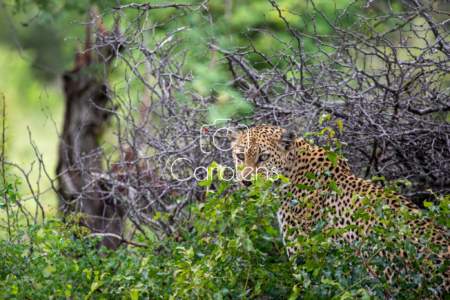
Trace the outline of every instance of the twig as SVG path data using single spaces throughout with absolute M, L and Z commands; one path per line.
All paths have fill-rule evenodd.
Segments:
M 87 237 L 112 237 L 118 239 L 121 243 L 125 243 L 140 247 L 148 248 L 148 245 L 145 243 L 140 243 L 130 240 L 123 238 L 120 236 L 116 234 L 110 233 L 94 233 L 96 234 L 91 234 Z
M 339 231 L 341 237 L 352 247 L 352 249 L 356 251 L 356 253 L 361 260 L 362 260 L 364 264 L 367 268 L 373 277 L 380 282 L 382 282 L 381 281 L 376 274 L 372 269 L 361 253 L 360 250 L 362 248 L 356 249 L 355 249 L 350 245 L 352 245 L 350 241 Z M 396 299 L 391 293 L 389 290 L 383 287 L 383 288 L 388 295 L 393 299 L 395 300 Z
M 6 129 L 5 125 L 6 109 L 6 96 L 2 91 L 1 93 L 3 101 L 2 123 L 2 137 L 1 154 L 2 170 L 3 184 L 3 188 L 6 189 L 6 182 L 5 163 L 5 135 Z M 11 241 L 11 230 L 10 226 L 9 207 L 7 195 L 7 193 L 5 189 L 4 197 L 6 206 L 8 230 L 9 241 Z

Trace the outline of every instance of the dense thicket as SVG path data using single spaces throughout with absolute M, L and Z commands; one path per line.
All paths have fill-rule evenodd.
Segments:
M 30 235 L 20 227 L 24 222 L 38 224 L 47 216 L 41 203 L 47 193 L 56 192 L 60 204 L 58 217 L 68 224 L 81 219 L 93 234 L 108 238 L 115 247 L 124 241 L 155 242 L 181 243 L 198 230 L 199 214 L 190 208 L 205 205 L 207 187 L 197 184 L 206 177 L 206 168 L 213 162 L 233 167 L 226 132 L 230 126 L 242 129 L 261 123 L 277 125 L 302 134 L 319 146 L 331 137 L 319 133 L 331 125 L 353 172 L 366 179 L 378 177 L 378 184 L 387 186 L 399 179 L 407 179 L 412 185 L 404 186 L 401 192 L 419 205 L 450 193 L 449 61 L 450 57 L 448 4 L 443 2 L 399 1 L 347 1 L 333 4 L 313 0 L 298 2 L 268 0 L 238 3 L 212 1 L 177 3 L 145 3 L 105 2 L 89 8 L 87 21 L 75 21 L 73 26 L 87 31 L 87 36 L 79 34 L 82 56 L 91 60 L 71 75 L 72 83 L 95 77 L 95 83 L 84 89 L 66 89 L 72 105 L 61 137 L 59 164 L 56 177 L 50 174 L 43 162 L 42 155 L 33 143 L 40 180 L 45 177 L 51 184 L 48 190 L 35 189 L 28 171 L 20 165 L 2 160 L 4 164 L 18 169 L 32 195 L 22 200 L 17 192 L 17 179 L 2 171 L 4 178 L 2 208 L 9 212 L 4 225 L 6 238 L 12 231 L 21 234 L 9 239 L 7 245 L 20 244 Z M 61 6 L 52 0 L 37 3 L 47 17 L 62 11 L 86 9 L 68 1 Z M 30 212 L 24 202 L 35 201 L 37 210 Z M 101 138 L 103 130 L 115 138 L 104 143 Z M 330 114 L 330 124 L 318 122 L 323 114 Z M 49 59 L 44 55 L 33 62 L 37 67 Z M 267 250 L 270 257 L 283 258 L 272 248 Z M 208 190 L 218 190 L 218 183 L 213 180 Z M 90 220 L 79 217 L 80 212 L 90 214 Z M 24 4 L 18 1 L 15 12 L 20 12 Z M 290 294 L 295 284 L 289 286 L 283 295 Z M 257 279 L 248 283 L 256 291 Z M 242 239 L 244 255 L 247 249 Z M 280 238 L 272 237 L 276 244 Z M 77 247 L 75 256 L 81 255 Z
M 222 32 L 206 8 L 207 2 L 197 5 L 168 4 L 164 5 L 134 4 L 117 6 L 111 11 L 98 17 L 106 23 L 113 18 L 124 29 L 116 39 L 98 39 L 93 48 L 112 46 L 117 56 L 113 64 L 125 66 L 125 79 L 110 88 L 110 109 L 118 125 L 116 149 L 124 158 L 127 150 L 132 152 L 133 160 L 122 166 L 124 176 L 117 177 L 113 172 L 103 172 L 102 180 L 109 181 L 108 191 L 117 199 L 125 211 L 124 218 L 131 218 L 135 224 L 168 234 L 176 234 L 177 220 L 191 217 L 183 208 L 193 201 L 202 201 L 204 190 L 196 183 L 205 173 L 201 169 L 196 173 L 197 177 L 191 176 L 196 168 L 208 166 L 213 161 L 232 166 L 224 126 L 244 127 L 262 123 L 274 124 L 300 132 L 319 132 L 325 127 L 318 122 L 320 114 L 330 113 L 333 121 L 340 120 L 344 126 L 339 140 L 344 143 L 343 150 L 353 171 L 364 178 L 383 177 L 391 181 L 401 178 L 410 180 L 412 186 L 403 190 L 406 195 L 420 204 L 430 193 L 447 194 L 449 185 L 448 114 L 449 109 L 448 90 L 449 57 L 447 19 L 444 4 L 429 5 L 416 2 L 401 2 L 377 11 L 358 2 L 337 6 L 332 14 L 324 15 L 321 5 L 307 1 L 300 11 L 285 11 L 275 2 L 269 1 L 277 18 L 281 19 L 287 35 L 278 36 L 270 26 L 249 29 L 241 34 L 247 38 L 245 47 Z M 152 13 L 175 8 L 174 13 L 163 23 L 152 23 Z M 257 47 L 248 33 L 256 32 L 265 37 L 271 49 Z M 170 224 L 152 220 L 156 212 L 171 214 L 174 218 Z M 144 86 L 146 90 L 136 108 L 132 103 L 136 86 Z M 110 154 L 105 152 L 106 162 L 112 163 Z M 316 143 L 322 143 L 321 137 L 316 135 Z

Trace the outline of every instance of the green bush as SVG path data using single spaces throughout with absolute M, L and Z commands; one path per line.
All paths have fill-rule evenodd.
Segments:
M 91 298 L 99 299 L 132 298 L 188 299 L 227 298 L 249 298 L 259 294 L 270 295 L 278 299 L 289 297 L 296 280 L 291 274 L 292 266 L 281 253 L 282 244 L 276 229 L 272 226 L 277 208 L 277 193 L 267 189 L 272 183 L 259 180 L 259 184 L 252 191 L 240 190 L 232 194 L 220 195 L 230 185 L 223 181 L 217 193 L 210 192 L 206 202 L 192 207 L 191 211 L 197 215 L 193 230 L 183 232 L 182 242 L 169 238 L 161 242 L 146 242 L 146 248 L 125 247 L 118 251 L 100 255 L 94 246 L 100 237 L 87 238 L 77 225 L 67 227 L 53 221 L 28 227 L 26 233 L 22 233 L 21 243 L 12 244 L 6 241 L 0 242 L 2 257 L 0 264 L 0 298 L 20 299 L 27 298 L 35 299 L 62 298 L 69 296 L 80 299 Z M 82 238 L 74 239 L 74 232 Z M 13 239 L 20 237 L 16 234 Z
M 404 208 L 395 214 L 381 201 L 369 202 L 370 195 L 354 199 L 365 204 L 354 213 L 355 218 L 364 219 L 364 226 L 354 226 L 339 230 L 330 225 L 330 220 L 325 217 L 297 239 L 301 249 L 294 259 L 287 258 L 278 230 L 274 225 L 279 197 L 278 190 L 288 183 L 286 178 L 282 186 L 274 188 L 273 181 L 256 178 L 251 190 L 241 189 L 231 192 L 229 182 L 222 181 L 216 193 L 209 191 L 206 201 L 190 208 L 195 215 L 193 228 L 176 239 L 169 237 L 162 241 L 144 242 L 144 237 L 138 237 L 141 247 L 129 245 L 114 252 L 104 249 L 96 250 L 95 245 L 101 237 L 93 237 L 77 223 L 84 216 L 75 216 L 70 224 L 62 224 L 53 220 L 48 220 L 42 224 L 30 225 L 23 232 L 13 231 L 12 242 L 3 239 L 0 243 L 0 298 L 6 299 L 256 299 L 263 295 L 278 299 L 383 299 L 387 290 L 397 299 L 417 299 L 420 292 L 422 297 L 438 292 L 432 285 L 442 279 L 421 275 L 436 272 L 430 263 L 437 248 L 429 243 L 427 235 L 421 238 L 428 254 L 420 254 L 411 242 L 413 230 L 404 224 L 409 219 L 430 217 L 447 229 L 450 198 L 439 196 L 436 204 L 426 203 L 428 210 L 422 210 L 415 216 Z M 387 283 L 382 271 L 385 267 L 395 265 L 408 267 L 408 273 L 402 273 L 392 284 L 400 290 L 396 292 Z M 363 237 L 362 242 L 350 245 L 341 238 L 344 231 L 357 229 Z M 364 235 L 365 224 L 376 218 L 383 219 L 387 227 L 377 226 L 371 234 Z M 386 256 L 379 255 L 382 249 L 394 254 L 403 248 L 411 259 L 405 261 L 397 255 L 392 261 Z M 309 205 L 300 201 L 291 201 L 292 205 Z M 395 184 L 384 192 L 389 193 L 396 188 Z M 330 236 L 337 236 L 336 241 L 331 241 Z

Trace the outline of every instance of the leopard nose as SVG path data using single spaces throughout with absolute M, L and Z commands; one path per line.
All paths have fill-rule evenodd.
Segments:
M 250 181 L 244 180 L 242 181 L 244 185 L 248 187 L 249 186 L 253 183 Z

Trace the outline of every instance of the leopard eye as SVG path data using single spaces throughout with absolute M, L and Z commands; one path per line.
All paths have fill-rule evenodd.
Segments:
M 263 155 L 259 157 L 259 161 L 265 161 L 269 159 L 269 155 Z
M 245 160 L 245 155 L 242 153 L 238 153 L 240 154 L 237 154 L 238 159 L 243 160 L 241 161 Z

